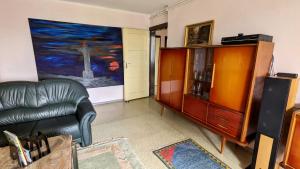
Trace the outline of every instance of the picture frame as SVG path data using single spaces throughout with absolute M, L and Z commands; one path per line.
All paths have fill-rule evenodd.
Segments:
M 214 20 L 210 20 L 208 21 L 207 21 L 190 25 L 187 25 L 185 28 L 185 38 L 184 45 L 185 47 L 189 47 L 205 45 L 210 45 L 212 42 L 213 33 L 214 25 Z

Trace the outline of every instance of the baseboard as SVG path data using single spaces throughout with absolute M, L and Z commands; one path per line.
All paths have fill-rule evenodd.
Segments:
M 106 104 L 110 103 L 121 102 L 125 101 L 122 99 L 116 99 L 118 100 L 114 100 L 102 102 L 97 102 L 91 104 L 95 105 L 93 106 Z

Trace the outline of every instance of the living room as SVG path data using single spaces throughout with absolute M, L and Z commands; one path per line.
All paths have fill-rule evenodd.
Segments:
M 297 32 L 300 28 L 298 20 L 300 2 L 296 0 L 279 1 L 265 0 L 222 1 L 188 0 L 157 0 L 149 1 L 129 0 L 119 1 L 97 0 L 11 0 L 1 2 L 0 61 L 0 152 L 2 158 L 0 168 L 12 168 L 23 164 L 19 153 L 14 153 L 16 157 L 12 160 L 13 145 L 9 146 L 3 131 L 7 131 L 18 136 L 21 142 L 43 140 L 50 143 L 40 147 L 49 147 L 50 153 L 43 153 L 26 165 L 36 168 L 84 168 L 174 168 L 179 169 L 202 168 L 300 168 L 300 158 L 297 154 L 297 148 L 300 144 L 297 140 L 298 113 L 296 107 L 300 100 L 297 74 L 300 73 L 298 53 L 299 36 Z M 204 32 L 204 40 L 195 42 L 189 39 L 192 31 L 205 26 L 210 26 Z M 29 154 L 37 149 L 29 144 Z M 254 41 L 247 41 L 248 35 L 254 35 Z M 230 42 L 225 42 L 224 37 L 228 37 Z M 63 144 L 55 145 L 60 140 Z

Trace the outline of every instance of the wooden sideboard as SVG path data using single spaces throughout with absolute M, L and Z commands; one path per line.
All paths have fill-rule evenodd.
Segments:
M 261 41 L 256 44 L 232 45 L 209 45 L 190 48 L 162 48 L 159 60 L 158 93 L 156 98 L 162 105 L 176 110 L 180 112 L 188 118 L 202 126 L 218 134 L 222 137 L 221 152 L 223 152 L 223 147 L 227 140 L 243 146 L 247 145 L 250 138 L 255 134 L 258 116 L 258 111 L 263 89 L 264 78 L 268 74 L 271 63 L 274 44 L 269 42 L 263 42 Z

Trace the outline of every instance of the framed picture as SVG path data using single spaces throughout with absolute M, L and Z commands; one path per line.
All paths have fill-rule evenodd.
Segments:
M 212 35 L 214 26 L 214 20 L 210 20 L 210 21 L 189 25 L 188 24 L 185 28 L 185 47 L 190 47 L 200 45 L 204 45 L 211 44 L 212 39 Z
M 94 88 L 111 86 L 124 85 L 123 60 L 123 54 L 122 31 L 121 27 L 111 27 L 95 25 L 90 25 L 78 23 L 74 23 L 62 22 L 29 18 L 29 23 L 34 51 L 38 76 L 39 80 L 54 78 L 66 78 L 75 80 L 83 84 L 87 88 Z

